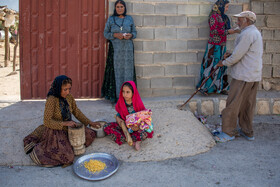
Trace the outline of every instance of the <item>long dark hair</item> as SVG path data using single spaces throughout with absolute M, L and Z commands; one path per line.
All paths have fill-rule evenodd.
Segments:
M 121 15 L 125 16 L 126 16 L 127 9 L 126 8 L 126 3 L 122 0 L 117 0 L 115 3 L 114 7 L 114 11 L 113 16 L 120 16 L 118 13 L 117 15 L 116 9 L 116 5 L 119 3 L 123 5 L 125 9 L 123 14 Z

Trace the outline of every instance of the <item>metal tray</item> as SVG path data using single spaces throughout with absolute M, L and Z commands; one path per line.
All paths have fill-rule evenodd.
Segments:
M 105 153 L 91 153 L 93 154 L 88 154 L 81 157 L 74 163 L 73 168 L 74 172 L 80 177 L 84 179 L 95 181 L 98 180 L 102 180 L 107 178 L 114 174 L 118 169 L 119 167 L 119 163 L 115 156 Z M 84 167 L 84 162 L 86 161 L 90 161 L 88 160 L 93 159 L 101 161 L 105 163 L 107 167 L 102 171 L 98 173 L 94 173 L 94 174 L 90 172 Z

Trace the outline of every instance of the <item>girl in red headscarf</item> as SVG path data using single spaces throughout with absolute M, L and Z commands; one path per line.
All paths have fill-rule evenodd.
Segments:
M 135 84 L 133 81 L 126 81 L 122 86 L 120 92 L 118 101 L 115 107 L 115 108 L 118 113 L 116 117 L 116 123 L 114 122 L 105 125 L 104 130 L 106 134 L 111 136 L 112 138 L 117 144 L 122 145 L 126 140 L 124 133 L 119 125 L 122 122 L 126 120 L 126 116 L 133 113 L 145 110 L 146 109 L 142 101 Z M 153 131 L 150 132 L 150 133 L 143 130 L 137 130 L 139 131 L 134 131 L 130 134 L 133 141 L 133 145 L 137 151 L 138 149 L 139 151 L 140 147 L 141 141 L 145 140 L 147 138 L 152 138 L 153 136 Z

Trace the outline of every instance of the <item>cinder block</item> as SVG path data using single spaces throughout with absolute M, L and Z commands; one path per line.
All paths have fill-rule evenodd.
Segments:
M 266 52 L 279 52 L 280 50 L 280 42 L 278 41 L 266 41 Z
M 273 78 L 280 78 L 280 67 L 279 66 L 275 66 L 274 68 L 273 66 Z
M 139 66 L 135 65 L 135 72 L 137 77 L 143 77 L 143 66 Z
M 272 57 L 271 59 L 272 55 L 273 54 L 268 54 L 270 53 L 266 54 L 263 54 L 263 64 L 272 64 L 272 59 L 271 61 Z
M 133 6 L 133 13 L 138 14 L 154 14 L 154 6 L 153 4 L 141 3 L 134 3 Z
M 280 2 L 265 2 L 263 6 L 264 8 L 264 14 L 265 14 L 272 15 L 270 14 L 278 15 L 280 14 L 279 9 L 280 11 Z
M 234 47 L 234 41 L 232 40 L 227 40 L 227 46 L 226 44 L 227 48 L 228 51 L 233 51 Z
M 174 95 L 176 90 L 172 88 L 168 88 L 170 89 L 153 89 L 153 93 L 152 91 L 153 96 L 169 96 Z
M 198 62 L 202 62 L 204 55 L 205 52 L 198 52 Z M 205 46 L 206 48 L 206 45 Z
M 127 15 L 128 14 L 129 15 L 133 13 L 133 3 L 129 2 L 126 2 Z M 115 3 L 115 2 L 114 1 L 114 3 Z
M 197 112 L 197 102 L 196 101 L 192 101 L 188 103 L 188 105 L 190 109 L 191 112 L 193 113 Z
M 188 26 L 188 17 L 186 16 L 170 16 L 166 17 L 166 26 Z
M 264 12 L 264 5 L 263 4 L 265 3 L 257 1 L 253 1 L 252 3 L 251 1 L 251 7 L 252 11 L 256 14 L 263 14 Z
M 209 101 L 202 101 L 201 104 L 201 110 L 202 114 L 207 116 L 209 115 L 213 115 L 214 113 L 214 105 L 213 101 L 207 100 Z
M 280 54 L 273 54 L 273 65 L 278 65 L 279 67 L 280 63 Z
M 195 91 L 195 89 L 193 88 L 176 88 L 176 95 L 190 95 L 194 93 Z M 188 99 L 187 97 L 186 100 Z
M 146 66 L 144 67 L 143 68 L 143 77 L 155 77 L 164 76 L 164 67 L 162 66 Z
M 198 61 L 197 57 L 197 53 L 193 52 L 186 52 L 182 53 L 176 53 L 176 62 L 183 63 L 193 62 L 197 62 Z
M 275 101 L 273 105 L 273 114 L 280 114 L 280 101 Z
M 134 43 L 134 50 L 137 51 L 143 51 L 143 41 L 136 41 L 132 42 Z
M 187 75 L 189 75 L 198 76 L 200 72 L 201 64 L 189 64 L 191 65 L 187 65 Z
M 264 40 L 269 39 L 267 40 L 273 39 L 273 32 L 274 34 L 273 30 L 262 29 L 261 34 L 262 32 L 262 36 Z
M 267 91 L 268 91 L 272 88 L 272 84 L 270 82 L 263 79 L 262 82 L 262 88 Z
M 229 6 L 229 9 L 227 13 L 226 14 L 230 15 L 239 13 L 243 11 L 243 5 L 230 4 L 232 5 Z
M 192 17 L 188 17 L 188 26 L 192 26 L 201 27 L 208 25 L 208 16 L 194 16 Z
M 267 21 L 267 27 L 272 28 L 279 28 L 280 26 L 280 20 L 279 22 L 280 18 L 280 15 L 268 15 L 267 18 L 266 23 Z
M 140 39 L 154 39 L 154 29 L 150 28 L 137 28 L 137 38 Z
M 266 25 L 266 21 L 265 23 L 266 17 L 265 15 L 257 15 L 257 19 L 255 25 L 258 27 L 265 27 Z
M 155 13 L 158 14 L 177 14 L 177 6 L 176 4 L 166 3 L 162 4 L 164 3 L 159 3 L 155 4 Z
M 177 28 L 177 39 L 191 39 L 198 38 L 198 28 Z
M 112 15 L 114 11 L 114 2 L 109 2 L 109 7 L 108 11 L 109 15 Z
M 137 79 L 137 89 L 142 88 L 151 88 L 151 80 L 150 79 L 138 78 Z
M 177 40 L 170 40 L 166 41 L 166 50 L 169 51 L 186 51 L 187 49 L 187 41 Z
M 198 37 L 201 38 L 209 38 L 209 35 L 210 31 L 209 27 L 205 28 L 199 28 L 198 31 Z
M 175 53 L 155 53 L 154 56 L 154 63 L 164 64 L 168 64 L 176 62 L 175 61 L 175 55 L 176 57 Z
M 219 105 L 219 114 L 221 114 L 223 109 L 226 107 L 226 100 L 220 100 Z
M 143 44 L 143 51 L 165 51 L 165 41 L 144 41 Z
M 182 75 L 186 75 L 186 66 L 182 65 L 169 65 L 165 66 L 165 76 L 175 76 Z
M 269 101 L 262 100 L 258 100 L 260 101 L 257 101 L 256 108 L 256 113 L 259 115 L 266 115 L 270 114 Z
M 148 88 L 150 89 L 140 88 L 138 90 L 141 98 L 144 97 L 151 97 L 152 95 L 152 89 Z
M 145 16 L 144 14 L 143 19 L 143 25 L 146 26 L 165 26 L 165 18 L 166 20 L 165 16 L 151 15 L 149 15 Z
M 153 54 L 151 53 L 136 53 L 134 54 L 135 58 L 135 64 L 153 64 Z
M 181 88 L 179 87 L 183 88 L 182 87 L 194 88 L 195 83 L 194 80 L 195 80 L 194 77 L 174 77 L 173 80 L 173 87 L 178 88 L 176 87 Z
M 227 41 L 232 40 L 234 41 L 237 35 L 238 34 L 229 34 L 231 35 L 227 35 Z
M 131 15 L 134 21 L 135 26 L 138 27 L 142 27 L 143 25 L 143 16 L 139 15 Z M 137 29 L 138 31 L 138 28 Z
M 212 5 L 208 4 L 200 4 L 200 10 L 199 14 L 202 15 L 207 15 L 208 16 L 212 9 L 213 5 L 211 4 Z
M 192 50 L 205 50 L 205 47 L 208 41 L 209 40 L 189 40 L 187 43 L 187 49 Z
M 272 66 L 268 65 L 264 65 L 262 71 L 262 77 L 267 78 L 271 78 L 272 76 Z
M 274 39 L 279 40 L 280 40 L 280 29 L 275 29 L 274 32 Z
M 191 15 L 199 15 L 199 5 L 197 4 L 194 5 L 190 4 L 184 4 L 186 5 L 179 4 L 178 7 L 178 14 Z
M 152 78 L 151 81 L 151 88 L 172 88 L 172 78 L 168 77 L 163 77 L 161 78 Z
M 216 2 L 216 0 L 188 0 L 188 2 L 205 2 L 203 3 L 207 2 L 211 2 L 211 4 Z
M 177 38 L 176 33 L 176 28 L 155 28 L 155 39 L 175 39 Z

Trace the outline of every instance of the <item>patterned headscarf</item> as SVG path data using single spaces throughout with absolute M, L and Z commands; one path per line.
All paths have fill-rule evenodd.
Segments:
M 55 78 L 47 95 L 47 97 L 52 96 L 59 98 L 59 103 L 63 120 L 64 121 L 71 121 L 71 113 L 69 109 L 69 105 L 66 99 L 62 97 L 61 96 L 61 90 L 63 83 L 64 80 L 70 80 L 72 79 L 64 75 L 60 75 Z
M 220 14 L 225 24 L 226 30 L 230 29 L 231 28 L 230 23 L 230 21 L 227 15 L 224 13 L 225 5 L 229 3 L 229 1 L 227 0 L 217 0 L 213 7 L 211 12 L 210 13 L 209 18 L 213 13 L 217 13 Z
M 120 114 L 122 119 L 125 120 L 127 115 L 129 114 L 129 113 L 126 106 L 124 98 L 122 94 L 122 90 L 125 83 L 129 83 L 132 87 L 133 89 L 132 104 L 135 111 L 136 112 L 138 112 L 146 109 L 142 101 L 138 91 L 134 82 L 132 81 L 128 81 L 124 83 L 121 88 L 118 101 L 115 107 L 116 111 Z

